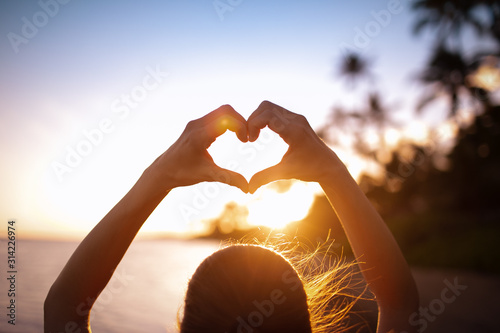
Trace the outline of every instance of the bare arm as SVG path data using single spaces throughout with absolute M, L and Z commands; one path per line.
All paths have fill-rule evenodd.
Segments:
M 384 222 L 361 190 L 345 168 L 340 168 L 337 173 L 333 173 L 329 181 L 325 181 L 320 183 L 339 218 L 345 231 L 364 277 L 377 300 L 379 312 L 378 332 L 389 332 L 414 331 L 415 327 L 409 325 L 410 315 L 418 309 L 418 295 L 415 283 L 408 266 L 394 238 Z
M 297 115 L 269 102 L 263 102 L 248 120 L 249 139 L 254 142 L 260 130 L 266 126 L 280 135 L 289 145 L 289 149 L 279 164 L 258 173 L 249 181 L 249 189 L 252 193 L 259 187 L 273 180 L 294 178 L 305 181 L 315 181 L 320 184 L 337 214 L 345 231 L 362 272 L 370 288 L 376 297 L 379 309 L 378 332 L 402 331 L 413 332 L 416 328 L 409 326 L 409 317 L 418 307 L 418 295 L 414 281 L 407 264 L 396 242 L 384 222 L 360 189 L 336 154 L 319 139 L 303 116 Z
M 248 184 L 242 175 L 217 167 L 206 150 L 217 137 L 229 129 L 236 132 L 241 141 L 247 141 L 246 121 L 229 106 L 224 106 L 201 118 L 189 123 L 179 139 L 147 169 L 132 188 L 94 228 L 79 245 L 52 286 L 46 298 L 44 306 L 44 320 L 45 332 L 59 332 L 74 331 L 78 328 L 85 332 L 90 332 L 89 317 L 91 307 L 112 276 L 114 271 L 141 227 L 151 213 L 169 192 L 172 188 L 190 185 L 205 181 L 218 181 L 236 186 L 246 192 Z

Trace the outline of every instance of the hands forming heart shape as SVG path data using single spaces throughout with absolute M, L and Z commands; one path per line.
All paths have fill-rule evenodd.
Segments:
M 305 117 L 287 110 L 268 101 L 263 101 L 247 121 L 229 105 L 222 106 L 201 118 L 189 122 L 178 140 L 162 155 L 153 163 L 152 168 L 159 174 L 158 179 L 166 190 L 181 186 L 186 186 L 205 181 L 217 181 L 238 187 L 245 193 L 254 193 L 259 187 L 273 181 L 281 179 L 293 179 L 321 182 L 329 177 L 331 172 L 334 167 L 342 164 L 335 154 L 316 134 L 307 121 Z M 207 150 L 217 137 L 229 130 L 235 133 L 241 142 L 253 142 L 259 138 L 260 130 L 267 126 L 278 135 L 290 146 L 280 162 L 253 175 L 249 182 L 239 173 L 222 168 L 216 165 Z

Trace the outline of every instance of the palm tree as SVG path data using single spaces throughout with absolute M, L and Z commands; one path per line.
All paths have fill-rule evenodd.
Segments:
M 441 45 L 450 37 L 454 37 L 455 40 L 459 42 L 460 33 L 463 28 L 468 25 L 473 27 L 480 35 L 485 31 L 485 27 L 479 18 L 475 15 L 474 11 L 481 2 L 476 0 L 457 0 L 453 1 L 447 0 L 418 0 L 412 5 L 413 9 L 417 11 L 419 15 L 419 19 L 414 26 L 414 33 L 419 34 L 426 27 L 437 28 L 438 33 L 436 43 L 437 45 Z
M 352 89 L 363 79 L 370 78 L 371 74 L 369 70 L 370 61 L 356 52 L 351 52 L 340 59 L 338 73 L 340 77 L 345 77 L 348 89 Z M 324 140 L 334 145 L 338 144 L 338 139 L 337 135 L 332 135 L 332 128 L 336 131 L 341 130 L 346 130 L 351 124 L 351 120 L 358 116 L 357 112 L 347 110 L 339 105 L 333 108 L 323 126 L 322 126 L 316 130 L 317 135 Z
M 367 94 L 366 103 L 364 106 L 359 106 L 354 109 L 350 109 L 343 107 L 334 107 L 324 125 L 316 131 L 320 137 L 331 144 L 337 145 L 341 142 L 340 137 L 348 137 L 352 138 L 351 147 L 361 156 L 368 157 L 377 162 L 381 162 L 381 157 L 388 149 L 385 139 L 384 132 L 389 125 L 394 125 L 389 113 L 390 108 L 384 105 L 380 92 L 372 91 Z M 340 63 L 339 71 L 341 76 L 345 77 L 351 89 L 361 80 L 372 79 L 372 75 L 369 70 L 370 63 L 372 62 L 358 54 L 353 52 L 344 57 Z M 378 137 L 377 149 L 369 142 L 366 133 L 370 130 L 375 130 Z
M 453 118 L 457 113 L 461 97 L 465 94 L 472 96 L 475 101 L 479 101 L 484 109 L 490 104 L 488 92 L 482 88 L 470 85 L 467 76 L 475 71 L 483 63 L 485 58 L 494 53 L 490 50 L 482 51 L 466 59 L 462 56 L 463 51 L 460 45 L 460 36 L 464 27 L 469 26 L 474 28 L 480 35 L 486 32 L 499 42 L 500 48 L 500 4 L 498 0 L 418 0 L 413 5 L 413 9 L 417 11 L 420 17 L 414 27 L 414 33 L 418 34 L 426 27 L 434 27 L 437 31 L 436 44 L 428 64 L 419 78 L 422 83 L 432 85 L 434 89 L 421 99 L 416 111 L 421 110 L 437 97 L 444 94 L 449 97 L 450 103 L 449 116 Z M 481 20 L 476 11 L 479 7 L 486 8 L 489 15 L 488 21 Z M 459 43 L 450 48 L 450 43 L 445 43 L 453 40 Z M 500 54 L 500 49 L 496 51 Z
M 473 61 L 469 61 L 462 56 L 459 52 L 450 51 L 446 46 L 440 45 L 433 53 L 426 67 L 418 79 L 423 83 L 432 87 L 429 91 L 420 101 L 416 108 L 417 112 L 421 112 L 431 102 L 443 95 L 448 97 L 450 105 L 448 116 L 453 119 L 457 114 L 462 98 L 470 98 L 474 102 L 478 104 L 482 111 L 488 109 L 491 105 L 491 101 L 490 96 L 492 89 L 479 84 L 473 78 L 477 74 L 479 70 L 490 62 L 497 63 L 497 58 L 490 56 L 472 56 Z
M 369 78 L 372 76 L 369 70 L 370 61 L 356 53 L 352 52 L 343 57 L 340 63 L 340 76 L 345 77 L 350 88 L 354 87 L 360 79 Z
M 482 35 L 486 33 L 495 40 L 500 48 L 500 2 L 497 0 L 458 0 L 454 1 L 446 0 L 417 0 L 412 7 L 419 13 L 419 19 L 414 26 L 414 33 L 418 34 L 426 27 L 437 28 L 438 33 L 436 43 L 441 44 L 451 36 L 458 41 L 460 34 L 465 26 L 470 26 L 478 33 Z M 488 21 L 483 21 L 476 10 L 482 7 L 489 14 Z M 500 49 L 497 51 L 500 55 Z
M 456 114 L 459 106 L 460 99 L 460 95 L 466 88 L 465 80 L 470 71 L 467 63 L 460 53 L 451 51 L 441 44 L 433 53 L 430 60 L 419 79 L 425 84 L 432 85 L 432 90 L 422 99 L 417 107 L 417 111 L 421 111 L 432 101 L 443 94 L 449 97 L 450 103 L 449 115 L 453 118 Z

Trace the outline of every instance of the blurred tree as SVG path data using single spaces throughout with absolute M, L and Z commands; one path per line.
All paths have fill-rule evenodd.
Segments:
M 443 94 L 451 101 L 448 116 L 453 119 L 457 114 L 462 99 L 472 97 L 473 101 L 478 102 L 483 111 L 490 106 L 490 98 L 486 89 L 473 84 L 466 78 L 476 71 L 484 62 L 485 58 L 500 53 L 500 2 L 491 0 L 460 0 L 456 1 L 442 0 L 419 0 L 413 3 L 413 8 L 417 14 L 418 19 L 414 26 L 414 33 L 419 34 L 426 27 L 437 29 L 435 44 L 430 59 L 419 78 L 422 83 L 431 85 L 430 91 L 423 96 L 417 107 L 417 111 L 421 111 L 432 101 Z M 471 54 L 469 45 L 467 49 L 468 59 L 463 56 L 464 52 L 461 41 L 463 30 L 467 27 L 472 27 L 481 37 L 488 35 L 497 41 L 498 50 L 480 50 L 475 54 Z
M 353 136 L 352 147 L 359 154 L 377 161 L 383 170 L 382 177 L 376 179 L 365 174 L 359 184 L 391 228 L 403 250 L 412 263 L 500 271 L 497 256 L 492 254 L 497 241 L 492 241 L 499 230 L 500 210 L 498 203 L 500 192 L 500 110 L 491 97 L 493 92 L 500 88 L 500 62 L 494 50 L 483 50 L 474 54 L 474 49 L 462 50 L 461 38 L 466 27 L 471 27 L 483 38 L 487 33 L 498 41 L 498 20 L 500 13 L 500 1 L 448 1 L 428 0 L 415 2 L 413 7 L 421 19 L 414 28 L 417 34 L 425 28 L 437 28 L 438 34 L 428 62 L 418 77 L 420 82 L 430 88 L 415 110 L 421 112 L 437 97 L 446 96 L 449 101 L 448 117 L 454 120 L 463 105 L 476 105 L 472 119 L 458 127 L 458 135 L 447 144 L 452 146 L 444 150 L 442 137 L 434 130 L 426 143 L 403 142 L 395 150 L 381 154 L 386 149 L 383 133 L 386 128 L 399 126 L 391 120 L 392 109 L 382 102 L 382 94 L 370 88 L 364 105 L 351 109 L 336 105 L 325 123 L 317 133 L 331 144 L 341 141 L 334 136 Z M 312 240 L 319 239 L 330 229 L 337 243 L 348 253 L 349 247 L 336 216 L 324 196 L 318 196 L 306 218 L 287 227 Z M 340 75 L 347 78 L 348 88 L 352 89 L 368 77 L 369 62 L 356 53 L 341 60 Z M 369 130 L 376 130 L 379 138 L 376 144 L 370 144 L 367 134 Z M 487 21 L 476 10 L 482 5 L 491 16 Z
M 218 217 L 205 221 L 209 230 L 210 235 L 215 238 L 223 238 L 226 236 L 230 235 L 237 230 L 249 229 L 250 228 L 247 221 L 248 213 L 248 207 L 239 205 L 235 202 L 228 202 L 225 206 L 223 210 Z
M 339 72 L 341 77 L 345 77 L 349 86 L 352 88 L 357 84 L 360 79 L 370 78 L 371 74 L 369 70 L 369 66 L 370 64 L 369 60 L 356 53 L 352 52 L 342 58 L 340 65 L 340 70 Z
M 370 85 L 367 93 L 366 104 L 361 106 L 357 106 L 350 109 L 341 106 L 337 106 L 333 108 L 323 126 L 317 129 L 317 134 L 324 140 L 332 145 L 341 145 L 339 137 L 347 137 L 351 138 L 350 147 L 354 149 L 358 154 L 377 162 L 380 160 L 387 163 L 387 146 L 385 141 L 384 130 L 387 126 L 396 124 L 390 117 L 391 108 L 383 104 L 380 92 L 372 90 L 374 85 Z M 347 88 L 351 90 L 355 89 L 363 80 L 373 81 L 373 76 L 370 70 L 371 60 L 356 53 L 351 53 L 342 58 L 339 64 L 339 75 L 346 78 Z M 371 135 L 367 135 L 367 131 L 371 131 Z M 374 143 L 374 137 L 378 139 Z
M 414 26 L 413 30 L 414 34 L 420 34 L 425 27 L 434 28 L 438 30 L 435 42 L 439 45 L 451 37 L 456 42 L 460 43 L 460 35 L 465 27 L 469 26 L 479 34 L 484 36 L 486 34 L 495 40 L 500 48 L 500 2 L 497 0 L 457 0 L 453 1 L 447 0 L 420 0 L 415 2 L 412 7 L 417 13 L 418 19 Z M 483 14 L 486 13 L 486 18 Z
M 455 199 L 451 208 L 456 210 L 473 212 L 480 221 L 489 220 L 488 214 L 492 213 L 500 218 L 498 202 L 500 194 L 500 105 L 488 109 L 476 117 L 470 126 L 460 130 L 457 143 L 449 155 L 453 167 L 448 173 L 449 181 L 455 195 Z
M 421 111 L 432 101 L 438 97 L 444 95 L 448 96 L 450 102 L 449 117 L 455 117 L 459 108 L 460 100 L 460 95 L 467 92 L 468 88 L 465 82 L 467 75 L 471 74 L 471 69 L 460 53 L 451 51 L 447 47 L 442 44 L 437 47 L 419 78 L 421 82 L 427 85 L 432 85 L 430 90 L 420 101 L 417 107 L 417 111 Z
M 500 88 L 500 63 L 497 50 L 481 50 L 475 53 L 472 47 L 463 52 L 461 40 L 465 28 L 470 27 L 482 37 L 488 35 L 498 41 L 500 9 L 500 1 L 447 1 L 430 0 L 416 1 L 413 7 L 420 17 L 413 32 L 418 33 L 425 28 L 436 28 L 438 32 L 429 60 L 419 76 L 419 81 L 431 88 L 416 107 L 417 112 L 423 111 L 436 97 L 446 96 L 449 100 L 448 118 L 454 119 L 463 105 L 475 105 L 472 120 L 461 124 L 449 150 L 443 152 L 439 135 L 423 144 L 406 142 L 390 153 L 390 158 L 376 159 L 384 171 L 382 178 L 376 179 L 366 175 L 362 177 L 360 184 L 377 209 L 389 224 L 404 251 L 418 262 L 498 271 L 498 266 L 491 253 L 493 247 L 490 235 L 499 229 L 500 210 L 497 203 L 500 196 L 500 139 L 500 109 L 492 99 L 492 93 Z M 329 127 L 351 132 L 356 138 L 353 146 L 359 154 L 372 157 L 384 150 L 383 136 L 374 148 L 365 141 L 368 128 L 376 128 L 379 134 L 388 127 L 398 125 L 391 123 L 390 110 L 380 102 L 380 93 L 370 92 L 367 107 L 353 110 L 335 106 L 326 125 L 318 131 L 327 137 Z M 341 71 L 358 82 L 365 76 L 359 74 L 367 70 L 362 65 L 351 68 L 345 64 Z M 313 207 L 309 218 L 316 220 L 323 218 L 334 220 L 317 201 Z M 462 241 L 473 246 L 474 250 L 455 251 Z M 482 5 L 490 17 L 486 20 L 478 11 Z
M 476 32 L 482 34 L 485 30 L 484 24 L 476 14 L 475 9 L 484 1 L 466 0 L 457 0 L 453 1 L 445 0 L 419 0 L 414 2 L 412 8 L 416 11 L 418 19 L 414 26 L 413 34 L 419 34 L 426 27 L 437 29 L 436 41 L 436 45 L 443 45 L 447 39 L 449 41 L 450 37 L 456 43 L 460 44 L 460 34 L 465 26 L 470 26 L 474 28 Z

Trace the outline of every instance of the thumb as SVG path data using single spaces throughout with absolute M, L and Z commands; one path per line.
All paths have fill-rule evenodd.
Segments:
M 282 163 L 276 165 L 260 171 L 252 176 L 249 182 L 248 188 L 249 192 L 253 194 L 256 190 L 262 186 L 274 181 L 282 179 L 287 179 L 285 173 L 285 169 Z
M 246 179 L 240 174 L 236 172 L 222 168 L 217 166 L 210 173 L 210 177 L 209 177 L 211 181 L 215 181 L 227 184 L 233 186 L 237 187 L 243 191 L 244 193 L 248 193 L 248 183 Z

